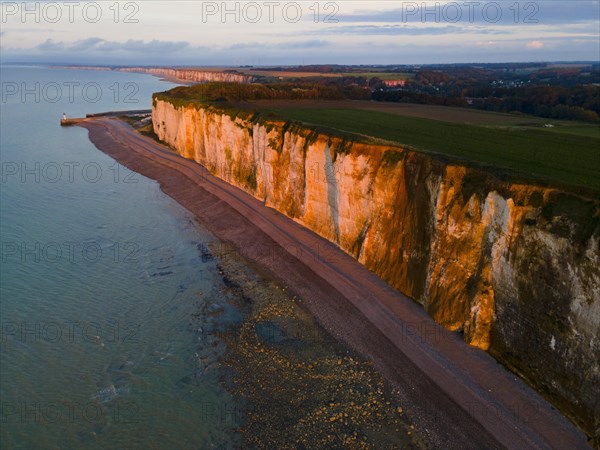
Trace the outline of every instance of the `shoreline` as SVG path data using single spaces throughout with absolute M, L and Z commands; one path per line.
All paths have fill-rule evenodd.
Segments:
M 217 178 L 195 162 L 181 158 L 159 143 L 138 133 L 123 122 L 101 118 L 85 121 L 79 125 L 89 130 L 89 138 L 99 149 L 129 168 L 159 182 L 162 190 L 191 212 L 222 241 L 230 243 L 248 259 L 285 284 L 297 295 L 326 330 L 362 355 L 374 361 L 375 366 L 392 386 L 396 387 L 419 429 L 428 431 L 430 439 L 436 447 L 455 448 L 499 447 L 518 448 L 581 448 L 586 446 L 586 437 L 522 381 L 498 364 L 490 355 L 470 347 L 456 335 L 436 325 L 420 306 L 393 289 L 337 247 L 264 205 L 258 200 Z
M 240 410 L 234 407 L 239 426 L 236 430 L 241 436 L 244 448 L 360 448 L 367 449 L 390 448 L 406 448 L 421 450 L 432 448 L 422 430 L 412 423 L 412 413 L 404 408 L 395 391 L 389 388 L 373 365 L 323 329 L 301 301 L 281 283 L 239 254 L 227 244 L 218 244 L 214 248 L 204 247 L 202 251 L 203 258 L 216 259 L 218 272 L 222 278 L 224 287 L 220 293 L 243 317 L 240 322 L 225 324 L 214 336 L 223 352 L 219 360 L 223 388 L 233 396 Z M 205 351 L 205 346 L 200 346 L 198 353 Z

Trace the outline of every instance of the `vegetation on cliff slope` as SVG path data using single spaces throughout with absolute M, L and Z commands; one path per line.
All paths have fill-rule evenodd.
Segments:
M 186 105 L 192 103 L 219 102 L 234 102 L 260 100 L 291 99 L 319 100 L 339 100 L 347 97 L 343 89 L 333 86 L 326 86 L 308 83 L 243 84 L 233 83 L 208 83 L 185 87 L 178 87 L 162 93 L 155 94 L 154 98 L 161 100 L 166 100 L 176 105 Z M 370 91 L 365 89 L 365 98 L 370 97 Z

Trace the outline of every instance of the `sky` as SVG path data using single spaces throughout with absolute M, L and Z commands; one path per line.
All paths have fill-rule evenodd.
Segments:
M 600 57 L 600 6 L 598 0 L 486 1 L 270 1 L 163 1 L 153 0 L 131 1 L 62 1 L 16 2 L 0 0 L 0 63 L 29 62 L 108 65 L 201 65 L 208 66 L 336 64 L 414 64 L 554 61 L 598 61 Z

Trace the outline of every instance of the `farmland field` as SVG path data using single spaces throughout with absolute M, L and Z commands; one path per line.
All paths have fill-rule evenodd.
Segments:
M 335 73 L 302 72 L 282 71 L 256 70 L 237 70 L 240 72 L 249 75 L 258 76 L 262 76 L 280 78 L 317 78 L 321 77 L 328 78 L 337 78 L 341 77 L 341 74 Z
M 556 133 L 565 133 L 600 138 L 600 125 L 573 121 L 551 119 L 517 113 L 515 114 L 500 113 L 468 108 L 418 104 L 365 101 L 353 101 L 345 100 L 341 101 L 285 100 L 271 100 L 267 101 L 255 101 L 250 105 L 246 103 L 233 103 L 240 108 L 248 107 L 264 111 L 290 108 L 295 109 L 346 109 L 382 112 L 396 115 L 436 120 L 460 124 L 483 125 L 496 128 L 509 129 L 514 131 L 531 129 Z M 553 127 L 544 127 L 549 123 Z
M 506 169 L 517 174 L 541 179 L 557 181 L 565 184 L 596 189 L 600 188 L 600 139 L 596 137 L 547 131 L 541 128 L 504 129 L 486 126 L 461 124 L 361 109 L 268 108 L 279 117 L 335 131 L 377 138 L 411 147 L 417 150 L 440 154 L 489 166 Z
M 299 71 L 291 71 L 283 70 L 279 71 L 273 70 L 268 70 L 254 69 L 254 68 L 250 70 L 236 69 L 238 72 L 258 76 L 264 76 L 280 78 L 340 78 L 345 76 L 350 77 L 363 77 L 368 79 L 376 77 L 382 80 L 389 80 L 410 79 L 414 77 L 414 74 L 402 72 L 380 72 L 376 71 L 352 72 L 321 72 Z

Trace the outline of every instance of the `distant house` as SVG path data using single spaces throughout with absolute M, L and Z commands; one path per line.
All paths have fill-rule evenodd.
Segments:
M 403 79 L 400 79 L 396 80 L 385 80 L 383 81 L 386 86 L 389 87 L 401 87 L 405 86 L 406 82 L 407 81 Z

